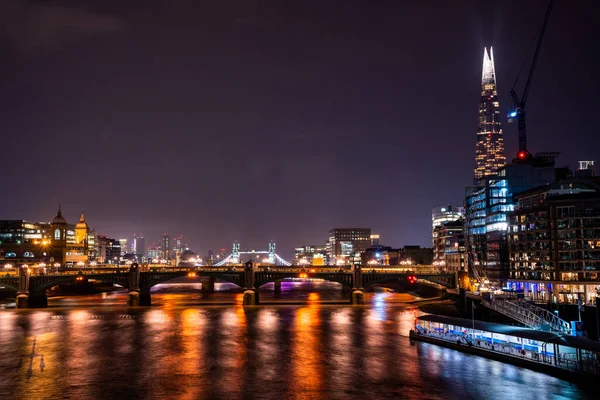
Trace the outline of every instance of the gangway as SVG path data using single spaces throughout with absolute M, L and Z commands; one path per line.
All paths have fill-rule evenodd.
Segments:
M 514 320 L 534 329 L 550 331 L 568 335 L 571 333 L 570 324 L 552 313 L 544 309 L 529 303 L 512 300 L 504 300 L 494 299 L 490 301 L 482 298 L 482 304 L 487 307 L 509 317 Z

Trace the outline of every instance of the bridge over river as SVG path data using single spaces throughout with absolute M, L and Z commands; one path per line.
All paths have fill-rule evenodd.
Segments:
M 324 267 L 309 269 L 299 266 L 283 266 L 260 267 L 250 261 L 240 267 L 141 268 L 138 264 L 132 264 L 129 269 L 117 268 L 93 268 L 51 273 L 40 275 L 31 275 L 31 268 L 23 267 L 18 269 L 18 275 L 0 277 L 0 286 L 13 290 L 16 294 L 16 308 L 31 308 L 47 306 L 47 290 L 61 283 L 76 283 L 92 279 L 120 285 L 128 290 L 127 306 L 151 306 L 151 297 L 150 290 L 152 286 L 177 278 L 187 276 L 197 276 L 201 278 L 203 292 L 214 292 L 214 283 L 216 279 L 236 284 L 244 290 L 243 305 L 259 305 L 258 287 L 274 281 L 276 292 L 281 289 L 282 279 L 297 278 L 304 279 L 315 278 L 340 283 L 344 288 L 351 289 L 352 293 L 349 300 L 351 304 L 363 304 L 363 290 L 371 285 L 404 280 L 416 284 L 437 285 L 446 288 L 455 288 L 458 281 L 455 273 L 422 272 L 401 267 L 370 268 L 365 270 L 360 266 L 328 268 Z

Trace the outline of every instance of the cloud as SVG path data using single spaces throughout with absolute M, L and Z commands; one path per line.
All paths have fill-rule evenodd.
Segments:
M 26 0 L 0 0 L 0 36 L 8 39 L 9 43 L 20 50 L 30 54 L 39 52 L 46 53 L 56 50 L 66 45 L 79 41 L 88 36 L 117 32 L 123 30 L 123 24 L 119 19 L 113 16 L 96 13 L 80 8 L 67 7 L 56 4 L 41 4 Z

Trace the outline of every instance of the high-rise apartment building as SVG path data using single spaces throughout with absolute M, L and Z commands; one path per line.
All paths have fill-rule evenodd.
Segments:
M 496 175 L 499 169 L 503 168 L 506 164 L 506 158 L 504 152 L 503 136 L 500 121 L 499 103 L 497 93 L 495 68 L 492 48 L 490 46 L 489 53 L 487 48 L 484 48 L 483 66 L 481 86 L 481 95 L 479 109 L 479 120 L 478 129 L 476 137 L 476 151 L 474 176 L 476 186 L 478 181 L 484 177 Z

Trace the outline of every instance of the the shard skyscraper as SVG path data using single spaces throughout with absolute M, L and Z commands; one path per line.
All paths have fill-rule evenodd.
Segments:
M 506 165 L 506 158 L 504 152 L 503 136 L 500 121 L 500 115 L 496 84 L 496 77 L 492 47 L 484 49 L 483 66 L 481 86 L 481 96 L 479 108 L 479 122 L 477 134 L 476 149 L 476 165 L 474 171 L 475 186 L 477 186 L 480 179 L 491 175 L 495 175 L 499 169 Z

